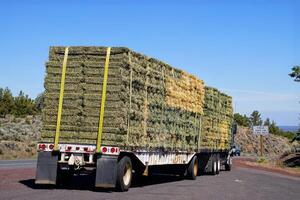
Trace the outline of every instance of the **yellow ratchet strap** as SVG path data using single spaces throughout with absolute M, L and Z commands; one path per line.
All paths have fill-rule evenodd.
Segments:
M 61 117 L 62 113 L 62 109 L 64 93 L 65 79 L 66 69 L 67 65 L 67 61 L 69 49 L 70 48 L 66 47 L 64 55 L 64 57 L 62 69 L 61 83 L 60 88 L 59 104 L 57 117 L 57 121 L 55 137 L 54 144 L 54 150 L 58 150 L 58 145 L 60 134 Z
M 96 152 L 100 153 L 100 149 L 102 140 L 103 127 L 104 115 L 104 110 L 106 98 L 106 91 L 107 87 L 108 71 L 109 61 L 110 57 L 111 47 L 108 47 L 107 50 L 105 63 L 104 70 L 104 76 L 102 92 L 102 97 L 100 111 L 99 127 L 98 132 L 96 148 Z

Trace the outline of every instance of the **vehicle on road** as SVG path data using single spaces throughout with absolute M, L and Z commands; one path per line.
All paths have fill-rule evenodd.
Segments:
M 233 145 L 231 149 L 232 149 L 232 156 L 240 156 L 241 152 L 240 148 L 236 145 Z
M 148 176 L 155 172 L 180 175 L 192 180 L 202 173 L 218 174 L 223 166 L 226 171 L 231 170 L 232 163 L 231 159 L 234 130 L 232 124 L 232 101 L 230 97 L 214 88 L 204 87 L 203 82 L 195 77 L 155 59 L 144 56 L 125 48 L 83 47 L 51 47 L 45 82 L 45 107 L 43 111 L 43 121 L 42 140 L 37 144 L 38 154 L 36 178 L 35 184 L 62 184 L 75 174 L 90 173 L 95 174 L 95 187 L 115 187 L 121 191 L 127 191 L 134 177 Z

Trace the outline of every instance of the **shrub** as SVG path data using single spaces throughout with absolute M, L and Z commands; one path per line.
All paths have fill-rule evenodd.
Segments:
M 242 115 L 238 113 L 235 113 L 234 116 L 234 120 L 238 125 L 246 127 L 249 127 L 251 122 L 250 122 L 249 118 L 245 115 Z
M 29 95 L 25 95 L 21 90 L 18 96 L 14 98 L 14 102 L 15 106 L 14 107 L 13 114 L 18 117 L 22 117 L 28 115 L 32 115 L 36 113 L 35 108 L 34 101 L 27 96 Z
M 5 117 L 5 115 L 12 113 L 14 109 L 14 100 L 11 92 L 8 88 L 2 89 L 4 88 L 0 88 L 0 116 Z
M 31 121 L 29 117 L 26 117 L 25 119 L 25 123 L 29 125 L 31 124 Z
M 292 132 L 286 131 L 281 130 L 276 124 L 274 121 L 270 124 L 269 128 L 269 132 L 272 134 L 277 135 L 288 138 L 290 140 L 292 140 L 294 137 L 296 135 Z
M 257 159 L 257 163 L 267 163 L 267 159 L 264 157 L 260 157 Z
M 12 114 L 17 117 L 23 117 L 27 115 L 33 115 L 41 111 L 41 110 L 43 106 L 43 101 L 44 97 L 43 93 L 39 95 L 38 96 L 35 100 L 31 99 L 28 95 L 24 94 L 24 92 L 20 91 L 19 95 L 15 97 L 11 93 L 10 89 L 6 88 L 5 89 L 1 88 L 0 89 L 0 117 L 4 117 L 9 114 Z
M 26 147 L 25 151 L 28 153 L 31 152 L 31 148 L 27 147 Z

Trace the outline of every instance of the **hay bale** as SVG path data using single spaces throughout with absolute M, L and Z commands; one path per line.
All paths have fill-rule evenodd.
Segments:
M 137 53 L 125 48 L 112 48 L 111 52 L 108 77 L 107 95 L 104 118 L 103 145 L 117 145 L 129 149 L 137 148 L 148 149 L 185 150 L 190 151 L 198 148 L 198 138 L 200 131 L 200 118 L 203 113 L 204 93 L 204 82 L 195 77 L 157 60 Z M 103 74 L 106 52 L 106 47 L 70 47 L 68 56 L 62 117 L 60 142 L 75 142 L 95 144 L 97 137 L 102 90 Z M 55 133 L 60 87 L 62 69 L 65 47 L 50 47 L 49 60 L 46 64 L 45 91 L 45 108 L 43 112 L 43 118 L 42 141 L 53 141 Z
M 203 120 L 203 124 L 201 137 L 202 141 L 201 145 L 202 147 L 220 149 L 230 149 L 231 133 L 231 125 L 233 117 L 232 101 L 231 97 L 219 91 L 215 88 L 209 87 L 205 87 L 204 111 Z

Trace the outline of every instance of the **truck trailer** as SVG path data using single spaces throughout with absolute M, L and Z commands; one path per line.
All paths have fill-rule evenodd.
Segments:
M 108 188 L 116 188 L 120 191 L 127 191 L 131 184 L 133 177 L 148 176 L 154 172 L 180 175 L 192 180 L 203 172 L 215 175 L 219 173 L 220 169 L 224 166 L 225 170 L 231 170 L 231 153 L 230 149 L 233 142 L 234 129 L 232 125 L 233 113 L 231 97 L 214 88 L 206 86 L 203 81 L 192 75 L 153 58 L 141 54 L 124 47 L 73 46 L 69 47 L 56 46 L 50 47 L 49 59 L 46 63 L 44 106 L 42 113 L 43 127 L 41 133 L 41 139 L 37 146 L 38 153 L 36 177 L 35 184 L 51 184 L 55 185 L 71 177 L 75 173 L 79 174 L 88 171 L 94 172 L 95 187 Z

